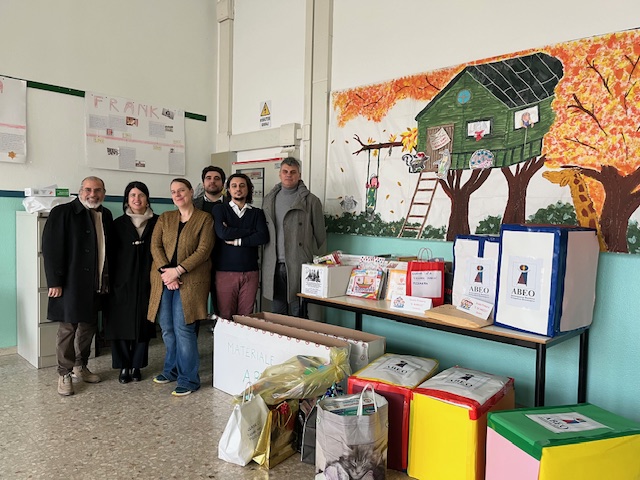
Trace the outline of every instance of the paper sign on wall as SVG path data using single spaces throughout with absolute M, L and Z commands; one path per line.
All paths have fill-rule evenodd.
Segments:
M 87 162 L 90 166 L 106 169 L 152 173 L 185 175 L 185 152 L 184 111 L 164 106 L 146 104 L 123 98 L 87 92 L 85 98 L 86 148 Z
M 26 163 L 26 94 L 27 82 L 23 80 L 19 80 L 6 77 L 0 77 L 0 161 L 14 163 Z

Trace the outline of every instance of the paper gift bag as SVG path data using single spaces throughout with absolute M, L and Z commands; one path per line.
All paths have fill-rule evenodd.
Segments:
M 386 478 L 386 472 L 388 441 L 388 404 L 385 398 L 375 393 L 369 384 L 361 393 L 322 400 L 317 406 L 316 445 L 316 479 L 379 479 Z
M 218 458 L 228 462 L 243 466 L 247 465 L 253 457 L 255 449 L 269 413 L 269 409 L 261 396 L 250 393 L 248 398 L 243 397 L 242 403 L 235 405 L 224 431 L 219 442 L 218 451 Z
M 551 337 L 560 333 L 589 326 L 592 321 L 595 302 L 598 264 L 600 250 L 595 229 L 558 225 L 512 225 L 506 224 L 501 226 L 501 240 L 498 282 L 495 310 L 495 323 L 500 326 Z
M 305 417 L 302 430 L 301 446 L 300 451 L 301 455 L 300 459 L 304 463 L 315 465 L 316 434 L 317 406 L 314 406 L 310 413 Z
M 287 400 L 269 410 L 266 423 L 263 429 L 257 444 L 253 459 L 255 462 L 268 469 L 272 468 L 289 457 L 295 454 L 294 437 L 294 432 L 298 407 L 298 400 Z
M 468 297 L 493 305 L 495 301 L 497 283 L 500 237 L 495 235 L 457 235 L 454 242 L 454 274 L 452 290 L 452 304 L 457 307 Z M 494 319 L 491 313 L 489 318 Z
M 444 278 L 445 264 L 443 259 L 439 259 L 433 258 L 429 249 L 424 248 L 419 251 L 418 260 L 409 261 L 407 270 L 406 289 L 407 295 L 425 298 L 431 298 L 433 306 L 438 306 L 444 304 Z

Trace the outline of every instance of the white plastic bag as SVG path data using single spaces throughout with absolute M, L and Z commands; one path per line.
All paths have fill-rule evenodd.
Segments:
M 45 212 L 49 212 L 53 207 L 73 201 L 77 196 L 61 197 L 28 196 L 24 198 L 22 202 L 25 209 L 28 213 Z
M 254 395 L 250 392 L 247 399 L 243 398 L 242 403 L 235 405 L 219 443 L 218 452 L 218 458 L 230 463 L 245 466 L 252 460 L 256 446 L 267 419 L 269 409 L 260 395 Z

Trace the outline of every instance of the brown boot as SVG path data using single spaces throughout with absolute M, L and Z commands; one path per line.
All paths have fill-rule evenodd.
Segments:
M 71 375 L 70 373 L 64 375 L 60 375 L 58 381 L 58 394 L 65 396 L 69 396 L 74 394 L 74 392 Z
M 101 381 L 101 378 L 97 374 L 93 373 L 89 370 L 87 366 L 74 366 L 72 373 L 72 378 L 81 380 L 87 383 L 97 383 Z

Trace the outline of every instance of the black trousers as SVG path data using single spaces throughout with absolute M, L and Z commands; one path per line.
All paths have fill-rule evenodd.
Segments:
M 148 349 L 149 345 L 148 341 L 140 342 L 133 340 L 111 340 L 112 360 L 112 368 L 118 369 L 145 368 L 148 364 Z
M 283 263 L 277 263 L 274 278 L 274 297 L 272 303 L 272 312 L 285 315 L 300 317 L 300 305 L 299 300 L 297 297 L 291 302 L 288 301 L 288 286 L 286 265 Z

